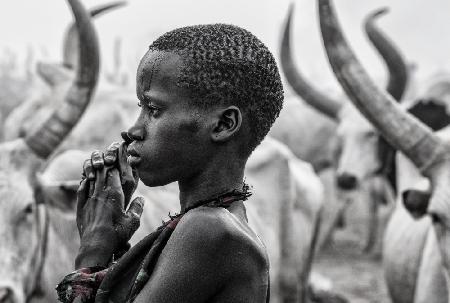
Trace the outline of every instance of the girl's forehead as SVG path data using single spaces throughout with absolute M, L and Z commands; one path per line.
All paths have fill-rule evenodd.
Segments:
M 165 88 L 170 89 L 176 84 L 182 63 L 181 57 L 175 53 L 158 51 L 149 50 L 142 59 L 139 65 L 137 73 L 137 90 L 138 96 L 155 85 L 162 86 Z
M 182 64 L 181 58 L 178 54 L 170 52 L 157 51 L 153 50 L 149 50 L 144 56 L 139 64 L 138 73 L 140 72 L 144 74 L 154 73 L 158 71 L 163 71 L 170 74 L 178 73 Z

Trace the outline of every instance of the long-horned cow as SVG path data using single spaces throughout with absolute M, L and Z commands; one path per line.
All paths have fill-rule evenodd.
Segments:
M 99 56 L 97 38 L 89 16 L 78 0 L 68 0 L 75 18 L 77 27 L 80 34 L 79 53 L 79 64 L 76 71 L 76 75 L 67 93 L 61 96 L 64 100 L 58 108 L 54 110 L 46 121 L 23 138 L 10 141 L 0 144 L 0 203 L 2 222 L 0 230 L 0 302 L 25 302 L 46 288 L 54 288 L 54 282 L 47 279 L 49 273 L 45 269 L 69 271 L 70 267 L 62 268 L 59 263 L 52 266 L 44 266 L 45 262 L 51 262 L 46 253 L 52 249 L 55 253 L 60 249 L 58 241 L 60 231 L 55 230 L 47 224 L 52 214 L 48 213 L 43 205 L 39 204 L 40 198 L 38 187 L 35 176 L 37 170 L 60 144 L 80 118 L 89 103 L 97 82 L 99 66 Z M 43 302 L 51 301 L 51 298 L 40 297 Z
M 370 251 L 375 243 L 377 227 L 377 216 L 376 211 L 379 200 L 383 202 L 389 202 L 393 194 L 388 182 L 393 180 L 392 162 L 391 158 L 393 153 L 375 129 L 357 110 L 346 98 L 338 99 L 314 87 L 296 68 L 292 57 L 291 44 L 291 31 L 294 5 L 290 6 L 283 34 L 281 46 L 281 66 L 288 82 L 293 89 L 303 100 L 336 123 L 337 134 L 335 151 L 336 171 L 334 175 L 338 193 L 341 199 L 355 198 L 368 200 L 372 212 L 368 229 L 368 238 L 365 250 Z M 380 9 L 366 17 L 365 27 L 368 37 L 386 63 L 389 73 L 389 79 L 386 90 L 398 100 L 403 96 L 407 83 L 407 68 L 402 56 L 395 45 L 378 29 L 374 22 L 378 17 L 386 13 L 387 9 Z
M 330 63 L 337 78 L 354 104 L 361 112 L 379 131 L 390 144 L 405 155 L 410 161 L 408 170 L 406 161 L 398 163 L 399 189 L 417 186 L 413 183 L 422 175 L 430 180 L 432 189 L 428 200 L 426 195 L 414 195 L 409 191 L 400 196 L 386 232 L 383 255 L 385 268 L 385 274 L 391 296 L 394 302 L 448 302 L 450 263 L 450 231 L 448 227 L 450 208 L 450 150 L 448 130 L 443 130 L 442 137 L 434 133 L 432 129 L 404 110 L 387 94 L 378 88 L 369 77 L 346 42 L 336 18 L 334 9 L 329 0 L 318 0 L 322 36 Z M 429 218 L 425 218 L 415 221 L 408 215 L 402 201 L 402 197 L 413 214 L 430 214 Z M 413 164 L 418 170 L 412 169 Z M 429 202 L 424 204 L 419 202 Z
M 348 100 L 339 100 L 322 92 L 307 81 L 305 77 L 296 69 L 293 61 L 290 41 L 293 11 L 293 7 L 291 5 L 285 27 L 281 47 L 281 64 L 288 83 L 300 97 L 313 107 L 338 123 L 338 133 L 340 144 L 340 152 L 337 166 L 337 185 L 344 190 L 352 190 L 357 188 L 359 184 L 366 179 L 379 173 L 382 167 L 376 153 L 370 151 L 377 151 L 377 132 Z M 402 56 L 395 46 L 374 24 L 376 18 L 387 12 L 386 8 L 370 14 L 366 20 L 365 26 L 368 37 L 385 61 L 389 71 L 389 78 L 387 90 L 396 100 L 400 100 L 407 85 L 407 68 Z M 360 159 L 356 163 L 354 159 Z

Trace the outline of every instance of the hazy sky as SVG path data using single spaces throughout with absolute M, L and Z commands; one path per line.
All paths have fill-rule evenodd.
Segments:
M 100 37 L 103 59 L 103 68 L 110 68 L 112 64 L 112 48 L 114 39 L 118 37 L 123 39 L 123 60 L 131 70 L 135 70 L 137 61 L 154 38 L 166 31 L 183 25 L 220 22 L 236 24 L 249 30 L 259 37 L 277 56 L 281 29 L 290 0 L 168 0 L 128 0 L 128 5 L 120 9 L 98 18 L 95 23 Z M 438 70 L 450 69 L 450 0 L 334 0 L 346 35 L 354 48 L 358 56 L 374 77 L 384 77 L 384 70 L 377 56 L 366 40 L 361 26 L 364 16 L 374 9 L 386 6 L 391 8 L 390 13 L 380 19 L 379 24 L 398 45 L 409 60 L 418 63 L 421 78 Z M 55 61 L 61 60 L 61 43 L 64 30 L 72 18 L 65 0 L 0 0 L 0 50 L 8 48 L 19 54 L 22 61 L 28 48 L 33 48 L 34 58 Z M 297 64 L 309 76 L 328 85 L 336 85 L 326 59 L 321 43 L 316 14 L 316 0 L 296 0 L 294 37 Z M 88 8 L 105 3 L 105 0 L 83 0 Z

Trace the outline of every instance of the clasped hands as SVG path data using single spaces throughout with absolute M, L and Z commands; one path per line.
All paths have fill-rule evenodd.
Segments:
M 127 163 L 126 145 L 115 142 L 109 146 L 105 152 L 94 151 L 90 159 L 86 160 L 83 166 L 83 177 L 77 193 L 77 225 L 80 237 L 80 250 L 75 262 L 76 268 L 101 266 L 105 268 L 114 256 L 120 255 L 129 247 L 128 242 L 139 226 L 144 203 L 143 198 L 139 197 L 129 203 L 138 183 L 137 173 Z

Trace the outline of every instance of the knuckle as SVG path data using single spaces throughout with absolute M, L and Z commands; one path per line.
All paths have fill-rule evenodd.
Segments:
M 121 144 L 118 142 L 114 142 L 109 146 L 108 150 L 110 150 L 114 152 L 119 148 Z
M 98 150 L 94 150 L 91 154 L 91 159 L 96 158 L 98 158 L 100 154 L 100 151 Z
M 83 168 L 86 168 L 90 166 L 91 164 L 91 159 L 88 159 L 84 160 L 83 164 Z

